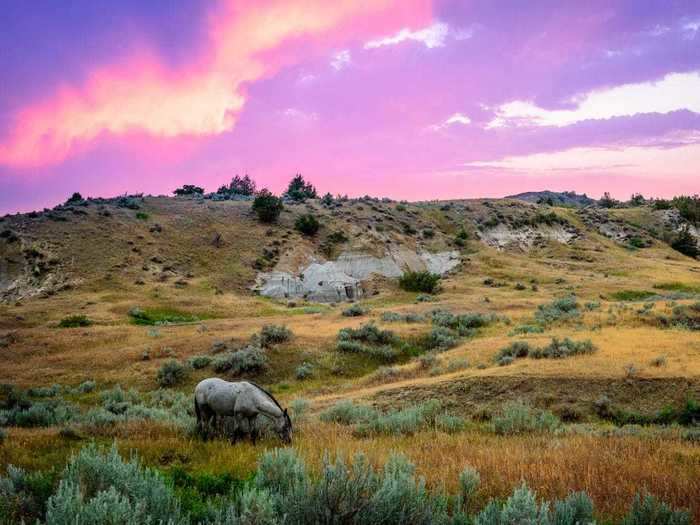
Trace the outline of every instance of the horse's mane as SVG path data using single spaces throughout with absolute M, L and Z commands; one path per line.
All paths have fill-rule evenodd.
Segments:
M 264 388 L 258 384 L 252 381 L 248 380 L 245 381 L 252 385 L 265 394 L 271 399 L 280 410 L 284 415 L 286 413 L 274 396 L 268 391 Z M 291 419 L 290 421 L 290 426 L 291 424 Z

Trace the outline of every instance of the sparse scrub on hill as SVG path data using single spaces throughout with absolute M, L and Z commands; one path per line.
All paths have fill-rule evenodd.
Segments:
M 212 358 L 208 356 L 200 355 L 194 356 L 188 359 L 188 364 L 194 369 L 201 369 L 205 368 L 211 364 Z
M 459 344 L 459 337 L 452 329 L 442 326 L 435 326 L 420 340 L 420 344 L 426 351 L 436 351 L 441 352 L 453 348 Z
M 255 198 L 252 205 L 252 209 L 262 223 L 273 223 L 278 219 L 283 207 L 282 199 L 272 194 L 268 189 L 264 188 L 256 194 Z
M 414 271 L 407 271 L 399 278 L 399 286 L 406 291 L 427 293 L 432 294 L 438 291 L 440 283 L 440 275 L 426 271 L 412 272 Z
M 295 229 L 304 235 L 309 236 L 313 236 L 317 234 L 320 227 L 320 224 L 318 220 L 314 215 L 310 214 L 303 214 L 296 219 L 295 224 Z
M 90 326 L 94 323 L 86 316 L 81 314 L 79 315 L 72 315 L 64 318 L 60 321 L 58 326 L 61 328 L 66 328 L 85 327 Z
M 491 314 L 485 314 L 472 312 L 461 314 L 454 314 L 445 310 L 433 310 L 431 314 L 432 325 L 451 329 L 457 332 L 461 337 L 474 335 L 476 330 L 490 325 L 499 320 L 498 316 Z
M 570 357 L 576 355 L 592 353 L 596 351 L 596 348 L 590 340 L 578 341 L 574 341 L 568 338 L 561 339 L 554 337 L 548 345 L 540 348 L 534 347 L 524 341 L 517 341 L 499 350 L 495 358 L 496 363 L 502 366 L 510 364 L 516 359 L 528 357 L 536 359 L 556 359 Z

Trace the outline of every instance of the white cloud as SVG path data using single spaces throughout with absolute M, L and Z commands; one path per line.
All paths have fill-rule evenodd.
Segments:
M 696 36 L 700 30 L 700 19 L 697 20 L 689 21 L 682 26 L 682 30 L 684 34 L 684 38 L 690 40 L 694 40 Z
M 383 46 L 396 45 L 406 41 L 414 41 L 422 43 L 429 49 L 439 47 L 443 47 L 449 32 L 448 24 L 437 22 L 430 26 L 416 31 L 412 31 L 408 28 L 404 28 L 394 35 L 374 40 L 368 41 L 363 48 L 368 49 L 375 49 Z M 471 33 L 466 37 L 466 33 L 462 33 L 462 39 L 471 37 Z
M 310 74 L 303 74 L 299 76 L 297 80 L 297 84 L 302 85 L 308 85 L 312 83 L 317 79 L 316 75 Z
M 349 50 L 341 50 L 333 55 L 330 64 L 336 71 L 338 71 L 348 66 L 351 62 L 351 54 Z
M 282 113 L 286 118 L 300 122 L 309 122 L 318 120 L 319 116 L 316 112 L 306 112 L 297 108 L 290 107 L 285 109 Z
M 636 84 L 628 84 L 589 93 L 577 101 L 577 108 L 572 110 L 549 110 L 541 108 L 528 101 L 518 100 L 501 105 L 496 110 L 496 117 L 487 124 L 487 129 L 512 126 L 565 126 L 589 119 L 603 119 L 647 113 L 666 113 L 684 109 L 700 113 L 700 73 L 673 73 L 656 82 L 648 82 Z
M 468 116 L 458 112 L 452 115 L 442 122 L 438 124 L 436 124 L 429 126 L 429 129 L 433 131 L 438 131 L 447 127 L 454 124 L 467 125 L 472 122 Z
M 532 175 L 556 174 L 561 172 L 580 171 L 602 174 L 614 171 L 615 175 L 629 175 L 640 176 L 649 175 L 654 177 L 665 176 L 672 178 L 685 178 L 693 176 L 697 173 L 697 165 L 700 160 L 700 144 L 695 143 L 673 148 L 659 147 L 632 146 L 616 148 L 579 147 L 557 152 L 506 157 L 495 161 L 473 162 L 463 165 L 468 168 L 481 168 L 510 171 Z

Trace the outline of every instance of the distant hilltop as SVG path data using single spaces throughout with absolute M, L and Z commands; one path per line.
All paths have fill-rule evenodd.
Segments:
M 572 191 L 558 192 L 543 190 L 545 191 L 526 192 L 514 195 L 506 196 L 505 199 L 515 199 L 535 203 L 581 207 L 595 204 L 596 200 L 589 197 L 585 194 L 578 194 Z

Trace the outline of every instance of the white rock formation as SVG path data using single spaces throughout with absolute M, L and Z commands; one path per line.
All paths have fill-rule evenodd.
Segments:
M 432 254 L 427 252 L 419 254 L 409 250 L 402 249 L 391 251 L 381 259 L 365 253 L 355 253 L 345 252 L 340 255 L 337 260 L 320 263 L 314 262 L 301 270 L 298 275 L 277 271 L 259 274 L 256 288 L 262 296 L 277 298 L 302 298 L 318 302 L 337 302 L 347 300 L 355 300 L 363 295 L 362 281 L 376 275 L 392 278 L 400 277 L 405 270 L 418 271 L 426 270 L 442 275 L 458 266 L 461 262 L 458 252 L 451 251 Z

